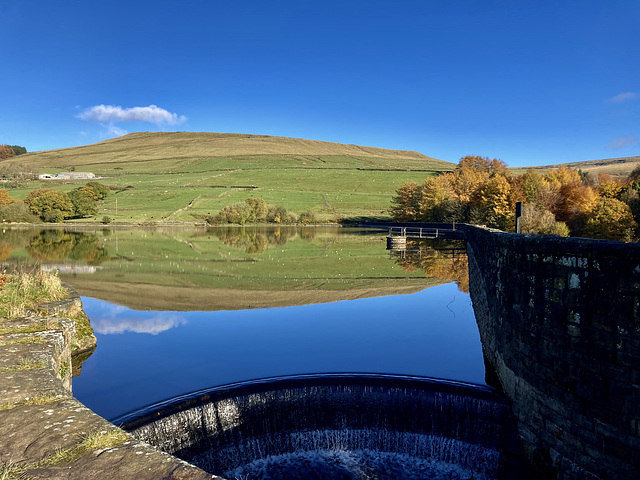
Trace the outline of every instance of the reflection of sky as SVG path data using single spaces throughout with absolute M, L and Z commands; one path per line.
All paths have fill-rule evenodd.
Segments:
M 137 311 L 121 306 L 89 298 L 82 298 L 85 312 L 91 311 L 90 320 L 95 332 L 99 334 L 121 334 L 125 332 L 157 334 L 186 323 L 187 321 L 181 312 L 159 312 Z
M 425 376 L 484 384 L 484 365 L 480 341 L 469 296 L 459 291 L 455 284 L 446 284 L 409 295 L 399 295 L 304 306 L 251 310 L 211 312 L 142 312 L 84 297 L 83 303 L 98 336 L 98 349 L 84 364 L 82 375 L 74 380 L 73 387 L 75 396 L 108 419 L 148 404 L 200 389 L 258 378 L 297 374 L 337 372 L 366 372 Z

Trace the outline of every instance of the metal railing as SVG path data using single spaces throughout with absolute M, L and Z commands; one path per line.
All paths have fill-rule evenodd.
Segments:
M 455 230 L 451 229 L 430 228 L 414 227 L 389 227 L 389 236 L 392 237 L 420 238 L 433 239 L 438 237 L 445 232 L 451 232 Z

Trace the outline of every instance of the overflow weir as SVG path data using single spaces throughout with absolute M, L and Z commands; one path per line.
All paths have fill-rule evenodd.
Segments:
M 416 377 L 355 374 L 329 374 L 274 378 L 217 388 L 140 411 L 115 421 L 136 437 L 218 476 L 229 478 L 299 479 L 316 478 L 344 479 L 379 478 L 414 480 L 426 478 L 506 479 L 519 477 L 518 449 L 510 402 L 490 388 Z

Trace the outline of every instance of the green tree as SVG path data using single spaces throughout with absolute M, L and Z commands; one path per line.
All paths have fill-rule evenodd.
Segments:
M 260 222 L 264 221 L 268 212 L 268 206 L 264 199 L 260 198 L 249 198 L 244 201 L 250 207 L 251 211 L 248 221 L 251 222 Z
M 36 215 L 47 221 L 62 221 L 63 219 L 73 217 L 75 213 L 74 206 L 67 193 L 57 190 L 49 190 L 42 192 L 30 200 L 28 196 L 35 192 L 31 192 L 27 197 L 29 200 L 29 209 Z
M 307 211 L 302 213 L 301 213 L 299 217 L 299 221 L 304 224 L 316 223 L 317 219 L 314 213 L 310 210 Z
M 94 191 L 92 195 L 95 200 L 101 200 L 107 197 L 110 191 L 109 188 L 99 183 L 100 182 L 89 182 L 83 187 L 80 189 L 88 192 L 86 193 L 90 193 L 88 190 Z
M 266 218 L 269 223 L 287 224 L 294 223 L 297 221 L 295 214 L 287 211 L 286 207 L 282 206 L 277 206 L 269 205 L 267 214 Z
M 73 205 L 74 212 L 73 217 L 76 218 L 83 218 L 95 215 L 97 212 L 97 207 L 96 200 L 83 188 L 74 190 L 67 194 Z
M 27 151 L 25 147 L 16 145 L 6 145 L 13 150 L 15 155 L 21 155 L 27 153 Z
M 640 165 L 639 165 L 635 167 L 629 175 L 627 179 L 631 182 L 639 181 L 640 179 Z
M 3 222 L 26 223 L 38 223 L 41 219 L 32 213 L 24 202 L 20 201 L 17 201 L 6 205 L 0 206 L 0 221 Z

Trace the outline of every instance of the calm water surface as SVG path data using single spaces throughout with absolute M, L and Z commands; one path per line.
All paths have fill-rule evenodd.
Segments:
M 461 293 L 454 282 L 426 289 L 414 294 L 343 301 L 325 304 L 251 310 L 207 312 L 141 312 L 90 298 L 83 298 L 84 307 L 94 327 L 98 341 L 97 351 L 84 363 L 82 373 L 73 383 L 74 395 L 94 411 L 110 419 L 144 406 L 182 394 L 214 386 L 266 377 L 308 373 L 353 372 L 415 375 L 484 384 L 484 367 L 480 340 L 468 294 Z
M 93 230 L 5 229 L 0 232 L 0 259 L 6 269 L 22 265 L 57 271 L 83 295 L 83 304 L 97 335 L 98 349 L 83 365 L 81 375 L 73 380 L 74 396 L 109 420 L 148 405 L 202 389 L 259 378 L 298 374 L 358 372 L 425 376 L 481 384 L 485 384 L 482 350 L 469 296 L 457 287 L 465 289 L 467 268 L 465 254 L 437 251 L 443 243 L 413 245 L 416 251 L 390 257 L 385 248 L 385 232 L 332 227 L 302 228 L 291 227 L 257 228 L 171 229 L 99 229 Z

